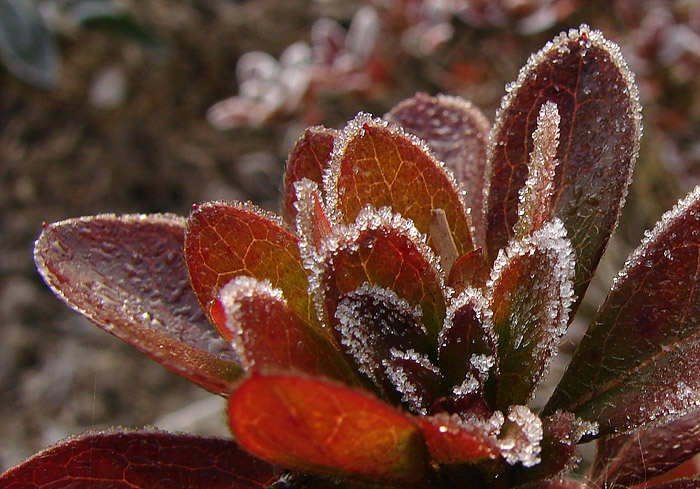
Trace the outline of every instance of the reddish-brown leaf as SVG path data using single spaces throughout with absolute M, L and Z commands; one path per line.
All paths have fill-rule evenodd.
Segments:
M 0 489 L 54 489 L 61 488 L 84 489 L 108 488 L 113 489 L 232 489 L 263 489 L 278 479 L 283 469 L 257 459 L 245 452 L 232 440 L 144 430 L 116 431 L 89 432 L 89 433 L 63 441 L 41 452 L 0 476 Z
M 601 435 L 633 429 L 651 422 L 660 424 L 697 409 L 700 404 L 700 295 L 697 290 L 700 277 L 700 187 L 696 189 L 672 210 L 665 214 L 653 230 L 629 258 L 625 266 L 616 279 L 612 290 L 596 315 L 560 384 L 548 403 L 547 412 L 558 409 L 574 412 L 583 419 L 599 422 Z
M 272 288 L 268 282 L 262 282 L 249 277 L 240 276 L 228 283 L 222 290 L 219 300 L 223 306 L 225 317 L 223 335 L 235 348 L 243 365 L 247 371 L 293 371 L 324 376 L 342 381 L 349 384 L 359 384 L 358 379 L 344 358 L 338 347 L 325 331 L 299 317 L 287 304 L 280 290 Z
M 455 290 L 455 293 L 459 293 L 467 287 L 483 288 L 489 278 L 490 268 L 484 256 L 484 252 L 482 248 L 478 248 L 461 256 L 456 260 L 451 269 L 448 276 L 447 285 Z
M 182 255 L 185 228 L 183 219 L 169 215 L 133 215 L 127 216 L 102 215 L 69 220 L 45 226 L 35 245 L 34 257 L 38 270 L 50 288 L 73 309 L 82 314 L 100 327 L 130 344 L 169 369 L 214 392 L 225 393 L 241 372 L 234 352 L 216 333 L 202 312 L 190 287 Z
M 471 218 L 474 231 L 474 242 L 481 246 L 485 244 L 485 226 L 483 214 L 483 195 L 487 155 L 488 137 L 491 125 L 481 111 L 469 102 L 458 97 L 439 95 L 433 97 L 419 92 L 413 97 L 400 103 L 384 116 L 385 119 L 402 127 L 408 132 L 426 141 L 439 160 L 444 162 L 454 174 L 457 181 L 464 186 L 466 204 L 471 210 Z
M 294 204 L 296 200 L 296 195 L 294 187 L 295 182 L 301 181 L 303 178 L 307 178 L 321 186 L 323 172 L 330 158 L 338 131 L 319 126 L 306 129 L 303 136 L 298 139 L 290 152 L 285 169 L 283 188 L 284 196 L 284 206 L 283 213 L 285 222 L 292 225 L 295 221 L 296 211 Z
M 329 209 L 336 209 L 338 214 L 332 217 L 345 223 L 351 223 L 367 204 L 377 207 L 388 206 L 404 217 L 412 220 L 421 233 L 428 234 L 432 209 L 443 209 L 459 255 L 473 250 L 470 226 L 463 197 L 457 189 L 455 180 L 432 155 L 422 141 L 397 127 L 389 125 L 380 119 L 373 119 L 361 113 L 343 130 L 334 149 L 325 189 Z
M 591 479 L 600 487 L 627 487 L 639 484 L 659 475 L 663 474 L 684 462 L 700 452 L 700 413 L 693 413 L 665 425 L 648 429 L 644 429 L 628 435 L 614 436 L 600 439 L 597 443 L 597 452 L 591 472 Z
M 541 105 L 548 101 L 556 103 L 561 118 L 560 139 L 557 154 L 558 161 L 552 202 L 555 214 L 564 222 L 576 256 L 575 294 L 581 299 L 618 219 L 634 164 L 641 136 L 640 107 L 634 78 L 624 62 L 618 47 L 585 25 L 559 36 L 530 58 L 503 101 L 492 133 L 487 176 L 486 218 L 488 254 L 492 262 L 514 233 L 513 227 L 517 220 L 519 192 L 528 175 L 528 159 L 533 149 L 533 135 Z
M 494 459 L 500 455 L 500 451 L 494 431 L 488 424 L 475 421 L 470 423 L 462 421 L 459 417 L 442 414 L 426 417 L 427 416 L 416 417 L 415 421 L 420 427 L 430 458 L 440 464 L 450 465 L 461 464 L 487 459 Z
M 511 405 L 526 404 L 530 401 L 536 387 L 542 379 L 557 348 L 559 339 L 565 333 L 572 297 L 573 255 L 561 221 L 554 220 L 522 240 L 513 240 L 497 259 L 487 288 L 486 296 L 493 314 L 492 318 L 494 330 L 498 339 L 499 375 L 497 380 L 489 379 L 488 397 L 494 409 L 505 411 Z
M 587 489 L 590 487 L 583 482 L 565 479 L 558 479 L 554 479 L 544 480 L 535 482 L 520 486 L 519 489 Z
M 414 483 L 423 476 L 426 466 L 425 448 L 418 429 L 409 418 L 368 394 L 319 380 L 285 376 L 259 376 L 255 375 L 242 382 L 230 397 L 228 414 L 232 431 L 239 443 L 256 456 L 292 469 L 332 476 L 342 475 L 379 482 Z
M 192 286 L 202 307 L 208 312 L 223 286 L 235 277 L 243 275 L 262 280 L 269 280 L 273 287 L 281 289 L 290 307 L 308 321 L 315 322 L 316 318 L 307 291 L 307 273 L 302 266 L 296 236 L 284 228 L 277 217 L 247 204 L 218 202 L 209 202 L 196 207 L 188 218 L 185 245 L 185 256 Z
M 421 321 L 427 330 L 429 339 L 434 347 L 445 316 L 445 294 L 442 278 L 438 271 L 435 257 L 423 241 L 420 235 L 410 222 L 391 212 L 388 208 L 378 209 L 366 208 L 359 214 L 355 224 L 337 226 L 322 246 L 319 262 L 311 281 L 315 286 L 316 294 L 323 303 L 329 324 L 337 324 L 336 311 L 340 298 L 365 284 L 393 291 L 400 299 L 405 301 L 412 307 L 420 306 L 422 316 Z
M 696 476 L 694 477 L 690 477 L 678 479 L 658 484 L 648 486 L 647 489 L 700 489 L 700 476 Z

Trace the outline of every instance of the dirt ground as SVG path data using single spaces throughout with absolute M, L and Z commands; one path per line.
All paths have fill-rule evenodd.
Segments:
M 346 24 L 354 8 L 351 2 L 314 2 L 287 0 L 184 2 L 161 0 L 135 1 L 130 2 L 134 16 L 155 33 L 164 48 L 153 50 L 102 32 L 85 32 L 61 38 L 62 70 L 58 86 L 50 92 L 28 87 L 0 69 L 0 441 L 0 471 L 60 438 L 95 427 L 155 425 L 168 429 L 226 435 L 221 400 L 189 384 L 74 314 L 49 292 L 35 272 L 31 255 L 32 243 L 44 222 L 97 213 L 172 212 L 186 216 L 192 203 L 216 199 L 250 200 L 276 211 L 285 155 L 305 124 L 318 122 L 336 128 L 361 109 L 381 115 L 398 101 L 420 90 L 433 93 L 451 87 L 477 100 L 491 120 L 506 81 L 513 80 L 527 56 L 562 28 L 558 24 L 543 33 L 498 44 L 488 40 L 499 32 L 481 32 L 478 46 L 473 35 L 457 35 L 447 56 L 480 54 L 463 86 L 456 82 L 439 84 L 439 70 L 450 64 L 416 60 L 405 56 L 388 60 L 389 78 L 375 93 L 319 95 L 314 110 L 255 129 L 216 130 L 204 118 L 210 105 L 237 92 L 234 68 L 239 55 L 258 48 L 276 56 L 288 45 L 297 40 L 308 41 L 310 24 L 318 17 L 331 14 Z M 641 195 L 653 184 L 662 196 L 623 230 L 624 238 L 612 246 L 613 256 L 602 266 L 605 284 L 640 233 L 686 189 L 665 178 L 649 178 L 632 193 Z M 91 88 L 107 70 L 116 70 L 126 79 L 125 101 L 112 109 L 98 108 L 90 103 Z M 602 287 L 592 292 L 592 301 L 602 298 Z M 579 18 L 569 19 L 566 24 L 577 25 Z

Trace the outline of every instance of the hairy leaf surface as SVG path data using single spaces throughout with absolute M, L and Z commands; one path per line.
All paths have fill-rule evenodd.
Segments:
M 216 333 L 202 312 L 190 287 L 182 255 L 185 227 L 183 219 L 169 215 L 102 215 L 68 220 L 45 226 L 35 245 L 34 256 L 37 267 L 44 280 L 59 298 L 100 327 L 130 344 L 169 369 L 214 392 L 228 392 L 231 383 L 241 372 L 235 353 Z
M 262 489 L 277 480 L 282 473 L 283 469 L 257 459 L 240 448 L 233 440 L 145 430 L 91 432 L 59 443 L 41 452 L 0 476 L 0 489 L 47 489 L 62 488 L 83 489 L 107 488 L 114 489 L 199 489 L 204 488 L 219 489 Z
M 260 376 L 254 375 L 241 383 L 230 397 L 228 414 L 232 431 L 239 443 L 256 456 L 293 469 L 324 475 L 347 475 L 355 478 L 386 482 L 411 483 L 421 478 L 426 468 L 426 453 L 418 428 L 404 415 L 366 393 L 318 380 L 286 376 Z
M 670 423 L 658 427 L 641 430 L 631 434 L 602 438 L 597 443 L 597 452 L 591 472 L 591 479 L 600 486 L 604 484 L 610 488 L 631 486 L 642 483 L 651 478 L 667 472 L 700 452 L 700 413 L 693 413 Z
M 277 217 L 247 204 L 218 202 L 208 202 L 195 208 L 188 219 L 185 246 L 185 256 L 192 286 L 203 309 L 208 312 L 223 286 L 235 277 L 243 275 L 262 280 L 269 280 L 273 287 L 281 289 L 290 307 L 302 317 L 310 321 L 316 320 L 307 291 L 307 273 L 302 266 L 296 236 L 282 227 Z
M 593 31 L 584 25 L 559 36 L 531 57 L 514 84 L 508 87 L 492 133 L 487 177 L 486 217 L 488 254 L 492 262 L 513 235 L 516 221 L 520 188 L 524 185 L 528 174 L 528 159 L 533 150 L 533 138 L 540 106 L 549 101 L 556 103 L 561 119 L 559 145 L 556 154 L 558 160 L 552 202 L 554 213 L 564 222 L 576 256 L 575 294 L 581 299 L 584 293 L 618 219 L 626 194 L 641 136 L 640 107 L 634 78 L 622 57 L 618 46 L 605 39 L 599 31 Z
M 419 93 L 400 103 L 384 116 L 385 120 L 400 126 L 408 132 L 426 141 L 439 160 L 443 162 L 453 172 L 458 183 L 462 184 L 466 193 L 465 200 L 467 207 L 471 209 L 471 219 L 474 231 L 474 241 L 481 247 L 485 242 L 485 226 L 483 214 L 483 194 L 487 156 L 488 137 L 491 125 L 481 111 L 469 102 L 458 97 L 439 95 L 433 97 L 423 93 Z
M 421 233 L 428 234 L 432 209 L 441 209 L 445 212 L 448 224 L 459 255 L 473 249 L 470 227 L 464 200 L 459 192 L 451 172 L 447 172 L 429 151 L 422 140 L 405 133 L 398 127 L 390 125 L 380 119 L 372 119 L 366 114 L 361 113 L 347 125 L 337 140 L 328 172 L 323 177 L 329 209 L 336 208 L 339 214 L 332 217 L 345 223 L 351 223 L 367 204 L 377 207 L 388 206 L 404 217 L 412 220 Z
M 561 409 L 573 412 L 584 419 L 601 423 L 601 435 L 629 430 L 650 422 L 659 424 L 700 408 L 700 295 L 697 288 L 700 275 L 700 186 L 663 217 L 655 228 L 629 258 L 624 268 L 619 274 L 609 295 L 597 313 L 562 380 L 547 406 L 547 410 Z
M 339 131 L 319 126 L 306 128 L 303 136 L 297 140 L 288 157 L 285 169 L 283 186 L 284 198 L 283 214 L 285 222 L 292 225 L 295 223 L 296 210 L 294 204 L 297 198 L 295 191 L 294 184 L 302 179 L 307 178 L 321 186 L 323 171 L 330 160 L 334 141 Z

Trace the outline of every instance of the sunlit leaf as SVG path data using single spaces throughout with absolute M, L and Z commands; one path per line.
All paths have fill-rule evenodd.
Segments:
M 285 170 L 283 187 L 284 197 L 284 206 L 283 213 L 285 221 L 290 224 L 295 224 L 296 210 L 294 206 L 296 199 L 294 184 L 305 177 L 321 186 L 323 171 L 329 161 L 333 148 L 333 144 L 338 131 L 319 126 L 306 129 L 303 136 L 297 140 L 288 157 Z
M 283 469 L 257 459 L 240 449 L 236 443 L 229 439 L 201 437 L 185 434 L 173 434 L 150 430 L 112 431 L 92 432 L 63 441 L 41 452 L 0 476 L 0 489 L 52 489 L 61 488 L 84 489 L 108 488 L 113 489 L 194 489 L 205 488 L 263 489 L 278 479 Z
M 308 323 L 289 308 L 280 290 L 272 288 L 268 282 L 261 282 L 249 277 L 239 276 L 227 284 L 222 290 L 219 300 L 224 310 L 225 318 L 223 335 L 235 348 L 242 364 L 248 371 L 293 371 L 324 376 L 343 381 L 349 384 L 359 384 L 358 380 L 335 343 L 326 331 L 313 324 Z
M 493 315 L 492 319 L 494 330 L 498 338 L 499 374 L 497 381 L 489 379 L 489 400 L 493 402 L 493 407 L 504 411 L 511 405 L 526 404 L 530 401 L 536 387 L 542 379 L 557 348 L 559 339 L 565 333 L 572 297 L 573 255 L 561 221 L 555 220 L 522 240 L 514 240 L 500 254 L 495 263 L 487 289 L 486 296 Z
M 489 153 L 486 211 L 488 256 L 494 261 L 500 249 L 506 246 L 518 217 L 519 191 L 528 177 L 528 161 L 533 149 L 533 138 L 541 105 L 549 101 L 556 103 L 561 119 L 560 136 L 557 157 L 560 162 L 556 171 L 553 200 L 554 212 L 564 223 L 576 257 L 575 293 L 580 300 L 584 293 L 618 219 L 626 194 L 641 136 L 640 107 L 634 78 L 622 57 L 618 46 L 605 39 L 599 31 L 592 31 L 586 25 L 559 36 L 531 57 L 514 84 L 510 86 L 497 115 Z
M 355 478 L 386 482 L 411 483 L 421 478 L 426 468 L 425 448 L 418 428 L 404 415 L 366 393 L 318 380 L 284 376 L 252 376 L 241 383 L 230 397 L 228 414 L 232 431 L 239 443 L 256 456 L 292 469 L 324 475 L 348 475 Z
M 618 276 L 608 297 L 597 313 L 562 380 L 547 406 L 547 410 L 561 409 L 573 412 L 584 419 L 601 423 L 601 435 L 633 429 L 650 422 L 659 424 L 700 408 L 700 303 L 697 286 L 700 275 L 700 187 L 696 189 L 672 210 L 666 213 L 653 230 L 631 256 Z
M 125 341 L 173 371 L 214 392 L 228 392 L 231 383 L 241 372 L 234 352 L 217 334 L 204 316 L 190 287 L 182 254 L 185 228 L 183 219 L 169 215 L 131 215 L 127 216 L 102 215 L 69 220 L 45 226 L 35 245 L 34 257 L 38 269 L 45 281 L 58 297 L 103 329 Z
M 353 222 L 361 210 L 368 204 L 378 207 L 389 206 L 396 212 L 411 220 L 421 233 L 428 234 L 432 209 L 441 209 L 445 212 L 451 233 L 460 255 L 473 249 L 469 222 L 463 197 L 458 191 L 452 174 L 447 172 L 428 150 L 424 142 L 379 119 L 373 119 L 366 114 L 361 113 L 345 127 L 335 146 L 329 170 L 324 176 L 324 184 L 329 208 L 337 208 L 338 214 L 331 217 L 344 223 Z
M 319 260 L 318 253 L 323 241 L 327 238 L 331 231 L 331 227 L 323 207 L 317 183 L 303 177 L 300 181 L 295 182 L 294 189 L 297 199 L 294 204 L 296 210 L 295 223 L 297 234 L 299 241 L 298 245 L 302 261 L 307 269 L 313 269 L 314 263 Z
M 492 426 L 485 422 L 474 421 L 466 422 L 454 415 L 438 414 L 440 415 L 417 417 L 416 421 L 420 427 L 430 458 L 439 464 L 452 465 L 478 461 L 485 459 L 494 459 L 500 455 L 500 450 L 497 445 L 496 435 L 498 426 Z
M 443 162 L 454 174 L 457 181 L 464 186 L 466 204 L 471 210 L 471 218 L 474 231 L 474 242 L 483 247 L 485 240 L 485 226 L 483 214 L 483 194 L 486 164 L 486 156 L 490 124 L 481 111 L 469 102 L 458 97 L 439 95 L 432 97 L 426 94 L 420 93 L 400 103 L 384 116 L 384 119 L 402 127 L 408 132 L 426 141 L 439 160 Z
M 307 273 L 302 266 L 296 236 L 285 229 L 275 216 L 247 204 L 218 202 L 209 202 L 195 207 L 188 220 L 185 244 L 185 256 L 192 286 L 203 309 L 208 312 L 223 286 L 235 277 L 243 275 L 262 280 L 269 280 L 273 287 L 281 289 L 290 307 L 308 321 L 317 321 L 307 291 Z
M 641 430 L 631 434 L 614 436 L 601 439 L 597 442 L 597 452 L 591 472 L 591 479 L 600 486 L 605 483 L 607 487 L 627 487 L 638 484 L 671 470 L 700 452 L 700 414 L 694 413 L 662 426 Z
M 365 284 L 393 291 L 400 299 L 405 301 L 412 307 L 420 306 L 421 320 L 433 345 L 437 343 L 437 336 L 445 316 L 445 293 L 441 276 L 437 268 L 436 259 L 412 224 L 386 208 L 377 210 L 367 207 L 359 214 L 355 223 L 347 226 L 337 226 L 323 244 L 318 264 L 314 268 L 311 282 L 330 323 L 335 324 L 337 304 L 340 298 Z

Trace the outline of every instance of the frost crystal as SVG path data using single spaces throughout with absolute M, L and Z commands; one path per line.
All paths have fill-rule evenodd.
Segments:
M 556 154 L 559 143 L 559 131 L 560 117 L 556 104 L 548 100 L 540 109 L 537 124 L 537 128 L 533 134 L 534 149 L 531 153 L 528 168 L 529 174 L 524 186 L 520 190 L 519 195 L 518 218 L 514 229 L 516 237 L 521 238 L 541 227 L 551 217 L 551 201 L 554 188 L 554 180 L 557 164 Z
M 313 268 L 313 264 L 318 261 L 318 256 L 316 244 L 324 237 L 315 226 L 314 222 L 315 206 L 316 202 L 321 203 L 317 184 L 307 178 L 303 179 L 294 183 L 294 187 L 297 199 L 293 204 L 297 211 L 296 216 L 296 230 L 299 238 L 298 245 L 304 268 L 310 269 Z
M 392 383 L 402 395 L 402 401 L 412 407 L 415 412 L 426 415 L 428 406 L 424 397 L 421 386 L 410 372 L 401 365 L 404 363 L 410 363 L 415 364 L 416 368 L 433 374 L 440 375 L 440 371 L 430 360 L 427 356 L 410 349 L 404 352 L 392 347 L 390 351 L 391 360 L 382 360 L 382 365 L 387 376 Z M 395 361 L 400 360 L 404 362 Z
M 519 462 L 525 467 L 531 467 L 541 462 L 540 456 L 541 448 L 540 443 L 543 437 L 543 427 L 540 418 L 533 413 L 528 407 L 520 405 L 510 406 L 507 418 L 508 422 L 505 428 L 505 436 L 498 442 L 502 455 L 509 464 L 513 465 Z

